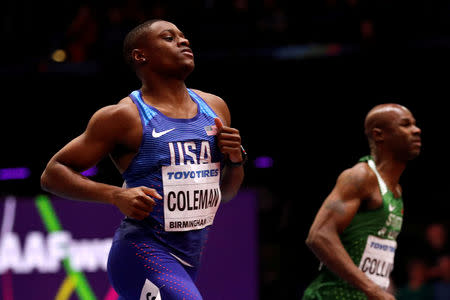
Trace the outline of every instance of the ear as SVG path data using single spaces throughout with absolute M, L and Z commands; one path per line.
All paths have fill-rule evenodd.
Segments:
M 147 62 L 148 60 L 145 55 L 141 49 L 133 49 L 131 54 L 132 56 L 133 61 L 138 64 L 142 64 Z
M 375 142 L 379 142 L 384 140 L 383 130 L 379 128 L 373 128 L 371 134 L 372 134 L 372 138 Z

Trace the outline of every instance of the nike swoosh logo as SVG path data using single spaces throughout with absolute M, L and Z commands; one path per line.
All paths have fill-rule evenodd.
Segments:
M 152 134 L 153 137 L 156 138 L 160 137 L 176 129 L 174 128 L 170 129 L 164 131 L 158 132 L 157 133 L 155 129 L 153 129 Z

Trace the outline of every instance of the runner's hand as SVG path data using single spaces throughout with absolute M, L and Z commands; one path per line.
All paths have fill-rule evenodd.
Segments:
M 162 198 L 155 190 L 144 186 L 123 189 L 115 195 L 114 205 L 116 205 L 122 213 L 129 217 L 139 220 L 142 220 L 147 217 L 149 213 L 153 211 L 153 207 L 157 204 L 153 198 L 161 200 Z
M 243 159 L 241 151 L 241 139 L 240 134 L 238 129 L 232 128 L 224 125 L 219 118 L 215 118 L 215 124 L 217 128 L 217 134 L 216 132 L 217 142 L 220 150 L 225 156 L 227 158 L 232 162 L 238 163 L 242 161 Z
M 395 300 L 395 297 L 391 294 L 385 291 L 379 287 L 376 287 L 375 289 L 370 292 L 366 293 L 368 300 Z

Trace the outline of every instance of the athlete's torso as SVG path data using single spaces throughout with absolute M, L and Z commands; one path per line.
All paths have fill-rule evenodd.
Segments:
M 384 181 L 378 173 L 374 162 L 370 156 L 361 158 L 360 162 L 367 162 L 369 166 L 377 176 L 380 191 L 382 199 L 382 204 L 379 208 L 372 210 L 359 211 L 354 217 L 349 225 L 340 236 L 343 245 L 355 264 L 361 270 L 374 282 L 383 288 L 387 288 L 389 284 L 389 277 L 393 268 L 395 251 L 397 246 L 396 239 L 400 232 L 403 218 L 403 202 L 401 197 L 396 198 L 392 192 L 388 189 Z M 315 294 L 320 295 L 321 299 L 365 299 L 365 295 L 351 286 L 346 282 L 338 277 L 327 268 L 323 268 L 318 276 L 311 284 L 305 292 L 305 299 L 315 299 Z
M 129 96 L 138 108 L 143 128 L 142 141 L 139 150 L 122 176 L 127 187 L 147 186 L 154 189 L 163 197 L 162 201 L 155 199 L 156 205 L 149 217 L 141 221 L 125 218 L 116 234 L 116 239 L 127 238 L 135 239 L 150 238 L 159 242 L 174 254 L 190 264 L 197 265 L 200 258 L 201 251 L 207 238 L 208 231 L 220 203 L 221 196 L 219 187 L 221 170 L 220 162 L 222 157 L 215 141 L 214 119 L 217 115 L 202 98 L 192 91 L 188 90 L 192 100 L 198 105 L 197 113 L 192 119 L 175 119 L 166 116 L 155 108 L 145 103 L 139 90 L 132 92 Z

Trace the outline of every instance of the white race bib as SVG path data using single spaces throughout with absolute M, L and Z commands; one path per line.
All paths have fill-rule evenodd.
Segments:
M 162 175 L 164 194 L 164 205 L 165 231 L 185 231 L 201 229 L 212 224 L 221 200 L 220 184 L 220 163 L 210 163 L 206 164 L 194 164 L 162 166 Z
M 382 239 L 375 236 L 369 235 L 363 255 L 361 259 L 359 267 L 366 275 L 371 280 L 382 288 L 387 289 L 390 282 L 390 274 L 393 269 L 395 252 L 397 245 L 395 240 Z

